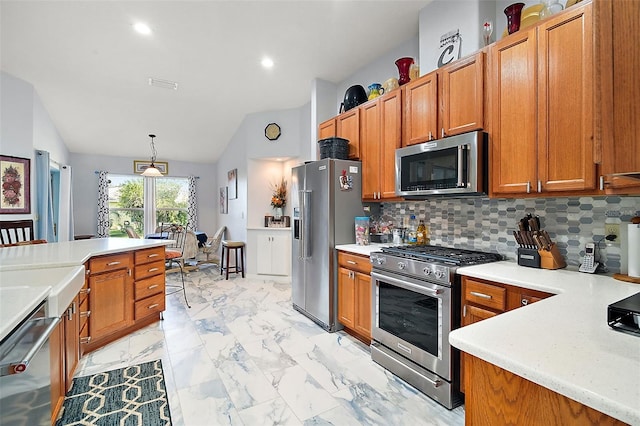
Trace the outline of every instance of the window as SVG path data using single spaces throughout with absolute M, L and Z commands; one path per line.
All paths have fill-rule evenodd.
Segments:
M 110 237 L 128 237 L 127 227 L 131 228 L 137 235 L 142 236 L 155 231 L 157 224 L 164 223 L 179 223 L 183 225 L 187 225 L 188 189 L 188 179 L 172 177 L 160 178 L 146 178 L 136 175 L 121 175 L 109 174 L 109 203 Z M 145 221 L 149 229 L 145 230 Z

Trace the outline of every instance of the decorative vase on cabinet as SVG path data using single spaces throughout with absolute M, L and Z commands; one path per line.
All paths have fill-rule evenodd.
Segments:
M 399 59 L 394 62 L 398 68 L 399 72 L 399 77 L 398 81 L 400 85 L 404 85 L 410 81 L 410 67 L 414 62 L 413 58 L 408 57 L 404 57 Z
M 510 35 L 518 31 L 520 27 L 521 17 L 521 13 L 525 3 L 515 3 L 508 6 L 503 10 L 507 18 L 507 30 Z

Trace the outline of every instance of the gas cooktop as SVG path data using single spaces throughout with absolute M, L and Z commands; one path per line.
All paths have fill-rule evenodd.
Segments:
M 466 266 L 504 260 L 500 254 L 462 249 L 428 245 L 419 246 L 413 245 L 405 245 L 403 246 L 391 246 L 382 248 L 382 252 L 399 257 L 418 260 L 451 264 L 459 266 Z

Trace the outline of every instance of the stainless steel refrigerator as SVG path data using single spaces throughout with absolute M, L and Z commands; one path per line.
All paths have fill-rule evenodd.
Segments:
M 332 332 L 342 328 L 337 319 L 337 258 L 334 245 L 355 243 L 355 216 L 363 216 L 362 193 L 362 170 L 360 161 L 325 159 L 292 168 L 292 175 L 293 244 L 292 251 L 292 295 L 293 307 L 313 320 L 325 329 Z

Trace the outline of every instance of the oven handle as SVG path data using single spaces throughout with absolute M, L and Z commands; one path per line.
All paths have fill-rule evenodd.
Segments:
M 384 281 L 404 289 L 422 294 L 429 295 L 441 296 L 446 288 L 439 286 L 439 288 L 433 289 L 426 287 L 407 282 L 408 279 L 403 280 L 391 277 L 387 275 L 383 275 L 373 272 L 371 274 L 372 278 L 377 281 Z

